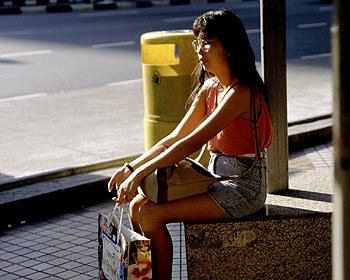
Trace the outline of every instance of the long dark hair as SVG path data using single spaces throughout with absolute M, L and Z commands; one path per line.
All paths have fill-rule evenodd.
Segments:
M 239 17 L 230 10 L 226 9 L 222 9 L 214 11 L 210 11 L 203 14 L 196 19 L 193 24 L 193 32 L 196 37 L 204 35 L 207 38 L 218 38 L 221 42 L 226 51 L 230 54 L 228 58 L 228 62 L 233 75 L 242 83 L 252 88 L 258 88 L 263 94 L 265 100 L 267 100 L 266 91 L 264 84 L 256 68 L 255 61 L 255 56 L 252 48 L 245 28 Z M 213 74 L 206 72 L 200 64 L 198 64 L 192 75 L 193 80 L 192 93 L 188 102 L 191 103 L 195 96 L 198 92 L 206 79 Z

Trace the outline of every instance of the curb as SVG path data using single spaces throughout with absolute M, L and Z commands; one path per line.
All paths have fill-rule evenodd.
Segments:
M 39 0 L 35 0 L 37 4 L 21 5 L 16 5 L 14 4 L 6 6 L 0 6 L 0 15 L 11 15 L 15 14 L 36 13 L 58 13 L 62 12 L 85 11 L 114 10 L 120 8 L 128 8 L 132 7 L 141 8 L 146 8 L 155 6 L 166 5 L 184 5 L 191 4 L 191 0 L 122 0 L 84 0 L 80 1 L 68 0 L 56 0 L 56 3 L 43 2 Z M 208 0 L 207 3 L 216 2 L 223 2 L 226 0 Z M 204 3 L 206 0 L 197 0 Z M 25 3 L 25 0 L 22 1 Z
M 310 119 L 304 120 L 300 122 L 292 123 L 288 124 L 288 134 L 289 152 L 295 152 L 310 147 L 324 143 L 332 141 L 332 131 L 333 121 L 331 115 L 326 115 L 324 116 L 317 117 Z
M 106 186 L 110 177 L 117 166 L 121 166 L 125 161 L 130 161 L 137 156 L 103 162 L 87 166 L 66 169 L 53 172 L 29 176 L 20 180 L 0 185 L 1 194 L 0 199 L 0 213 L 7 213 L 0 216 L 0 230 L 6 228 L 23 224 L 50 216 L 81 208 L 110 198 L 114 195 L 107 192 Z M 289 124 L 288 133 L 289 153 L 297 151 L 320 144 L 326 143 L 331 141 L 332 125 L 332 120 L 329 115 L 294 123 Z
M 29 176 L 23 177 L 18 180 L 14 180 L 0 185 L 0 192 L 3 191 L 16 188 L 34 184 L 56 179 L 87 173 L 99 170 L 107 169 L 113 167 L 120 166 L 127 162 L 131 161 L 139 156 L 137 155 L 135 156 L 129 157 L 107 161 L 105 161 L 89 165 L 58 170 Z
M 67 212 L 84 208 L 87 205 L 91 205 L 95 203 L 106 199 L 111 196 L 106 190 L 106 186 L 108 181 L 108 177 L 87 178 L 85 175 L 85 180 L 77 175 L 68 178 L 63 178 L 41 183 L 26 186 L 24 190 L 20 190 L 21 194 L 11 195 L 11 191 L 6 194 L 2 194 L 1 200 L 8 199 L 7 203 L 3 201 L 0 204 L 0 211 L 1 215 L 0 224 L 0 231 L 8 228 L 22 225 L 31 222 L 62 214 Z M 22 193 L 25 191 L 28 195 Z

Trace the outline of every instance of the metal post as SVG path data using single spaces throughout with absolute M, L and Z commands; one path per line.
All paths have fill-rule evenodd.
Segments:
M 331 29 L 332 37 L 332 58 L 334 86 L 334 113 L 333 117 L 334 121 L 333 132 L 334 155 L 335 169 L 334 194 L 333 229 L 333 279 L 341 280 L 350 279 L 350 176 L 350 81 L 349 77 L 350 69 L 350 5 L 348 0 L 335 0 L 333 15 L 333 24 Z
M 261 39 L 262 75 L 268 91 L 269 107 L 275 134 L 274 142 L 268 152 L 268 192 L 271 193 L 282 190 L 288 189 L 288 137 L 287 108 L 286 63 L 286 5 L 285 0 L 260 0 L 261 13 L 260 17 L 261 21 Z

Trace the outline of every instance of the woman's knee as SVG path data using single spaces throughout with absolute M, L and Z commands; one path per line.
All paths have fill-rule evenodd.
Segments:
M 139 212 L 142 205 L 145 201 L 145 200 L 146 199 L 141 196 L 137 196 L 130 202 L 129 207 L 129 213 L 132 225 L 135 231 L 141 233 L 141 230 L 139 224 Z
M 129 210 L 131 215 L 134 214 L 134 215 L 139 213 L 139 210 L 146 199 L 140 195 L 138 195 L 130 202 L 129 206 Z
M 146 201 L 141 207 L 140 209 L 139 216 L 139 223 L 142 230 L 145 233 L 151 232 L 160 226 L 164 225 L 166 223 L 163 223 L 160 213 L 158 205 L 150 201 Z

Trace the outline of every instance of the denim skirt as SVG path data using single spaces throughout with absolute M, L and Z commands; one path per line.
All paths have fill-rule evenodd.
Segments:
M 243 217 L 254 213 L 263 207 L 266 199 L 266 159 L 264 158 L 258 161 L 253 170 L 243 177 L 238 179 L 217 182 L 210 186 L 208 193 L 216 202 L 223 211 L 228 219 Z M 224 154 L 211 153 L 211 156 L 208 167 L 209 171 L 216 175 L 227 176 L 241 174 L 250 167 L 255 158 L 245 157 L 228 156 Z

